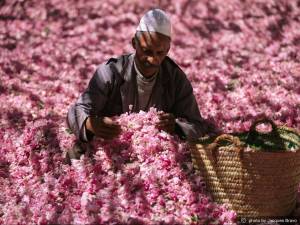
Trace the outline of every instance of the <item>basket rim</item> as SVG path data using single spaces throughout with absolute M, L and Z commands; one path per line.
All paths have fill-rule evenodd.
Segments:
M 300 152 L 300 146 L 298 149 L 292 150 L 285 150 L 283 151 L 279 149 L 276 151 L 270 151 L 260 150 L 256 150 L 252 148 L 248 148 L 250 149 L 246 151 L 243 151 L 243 154 L 278 154 L 278 155 L 283 154 L 296 154 Z M 221 146 L 217 148 L 220 150 L 225 150 L 235 152 L 233 149 L 236 148 L 233 146 Z M 189 143 L 189 146 L 193 148 L 193 146 L 197 148 L 197 151 L 200 148 L 205 148 L 203 147 L 207 146 L 199 143 Z M 248 147 L 243 147 L 244 149 Z

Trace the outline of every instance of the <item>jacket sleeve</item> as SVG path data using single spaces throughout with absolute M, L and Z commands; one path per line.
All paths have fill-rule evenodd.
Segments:
M 176 71 L 175 88 L 175 100 L 172 111 L 175 115 L 176 119 L 175 131 L 180 134 L 181 132 L 188 140 L 194 140 L 204 135 L 208 132 L 208 125 L 204 119 L 201 116 L 195 97 L 193 93 L 193 89 L 190 82 L 187 78 L 183 71 L 178 68 Z
M 86 142 L 91 139 L 91 134 L 87 133 L 85 127 L 85 123 L 86 119 L 90 116 L 94 116 L 99 115 L 101 111 L 105 107 L 112 84 L 112 72 L 108 64 L 101 64 L 98 68 L 91 79 L 87 88 L 81 95 L 75 104 L 71 106 L 68 112 L 67 120 L 69 127 L 79 140 Z

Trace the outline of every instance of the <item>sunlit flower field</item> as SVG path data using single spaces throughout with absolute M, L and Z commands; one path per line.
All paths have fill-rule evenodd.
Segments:
M 44 0 L 10 0 L 0 2 L 0 217 L 0 224 L 167 224 L 237 224 L 236 213 L 225 206 L 214 203 L 206 190 L 204 181 L 193 168 L 187 144 L 177 137 L 157 130 L 154 125 L 157 118 L 157 111 L 153 108 L 148 112 L 125 114 L 115 118 L 122 126 L 123 131 L 120 136 L 112 141 L 95 140 L 93 144 L 92 157 L 83 156 L 80 160 L 74 160 L 71 166 L 64 162 L 65 151 L 73 145 L 75 138 L 66 127 L 65 121 L 67 110 L 85 88 L 98 65 L 113 57 L 133 52 L 131 41 L 140 18 L 147 10 L 159 7 L 170 15 L 173 26 L 172 35 L 172 46 L 169 55 L 185 72 L 192 84 L 202 116 L 224 132 L 238 132 L 248 130 L 256 116 L 263 113 L 278 124 L 300 129 L 300 2 L 295 0 L 288 1 L 278 0 L 202 0 L 198 1 L 184 0 L 172 1 L 100 0 Z

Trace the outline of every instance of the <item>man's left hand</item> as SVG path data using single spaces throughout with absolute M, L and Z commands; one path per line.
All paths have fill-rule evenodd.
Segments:
M 175 118 L 173 114 L 169 113 L 160 113 L 159 116 L 159 121 L 156 125 L 157 128 L 161 130 L 163 130 L 171 134 L 174 133 L 175 127 Z

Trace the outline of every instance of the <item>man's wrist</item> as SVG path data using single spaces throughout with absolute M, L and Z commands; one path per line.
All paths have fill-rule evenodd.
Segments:
M 93 134 L 95 134 L 95 132 L 93 128 L 93 124 L 91 123 L 93 123 L 93 119 L 90 117 L 88 117 L 85 122 L 85 127 L 86 131 L 88 131 L 92 133 Z
M 181 127 L 178 123 L 175 122 L 174 133 L 178 135 L 180 138 L 180 139 L 185 140 L 186 138 L 186 136 Z

